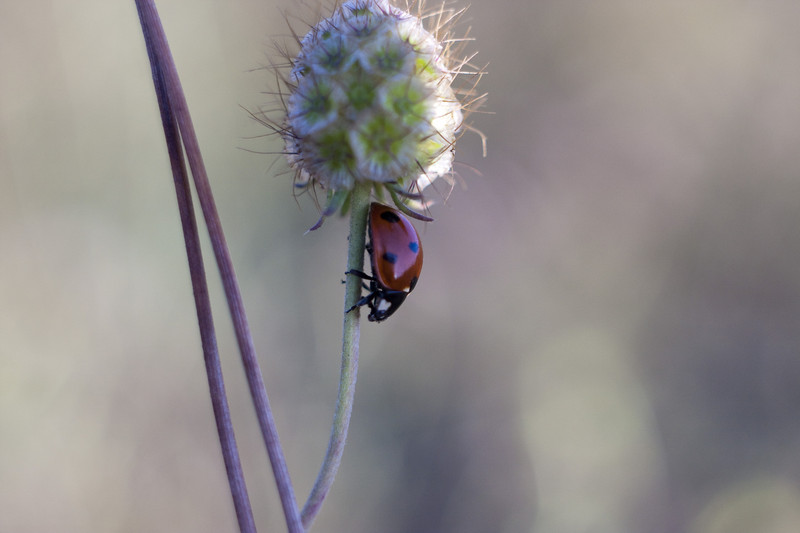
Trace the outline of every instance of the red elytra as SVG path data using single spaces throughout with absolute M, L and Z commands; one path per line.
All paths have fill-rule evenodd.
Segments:
M 420 275 L 423 261 L 423 252 L 418 233 L 409 220 L 400 212 L 383 204 L 371 203 L 369 212 L 368 229 L 370 241 L 367 247 L 371 258 L 372 277 L 353 269 L 349 273 L 370 281 L 369 285 L 364 287 L 370 292 L 358 301 L 348 312 L 359 306 L 368 305 L 370 309 L 368 320 L 379 322 L 391 316 L 414 288 Z
M 369 222 L 369 231 L 371 250 L 371 264 L 374 278 L 386 289 L 409 292 L 413 289 L 420 275 L 423 259 L 423 253 L 419 237 L 415 228 L 403 214 L 393 208 L 377 203 L 372 203 L 370 207 Z

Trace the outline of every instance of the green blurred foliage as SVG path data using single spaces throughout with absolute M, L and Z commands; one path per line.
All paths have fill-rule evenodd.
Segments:
M 473 114 L 473 124 L 489 136 L 489 156 L 481 159 L 479 137 L 468 132 L 457 147 L 464 184 L 432 212 L 437 222 L 420 227 L 427 261 L 420 284 L 399 313 L 385 324 L 366 324 L 362 332 L 361 370 L 350 437 L 339 477 L 314 529 L 329 532 L 747 532 L 782 533 L 800 531 L 800 421 L 800 151 L 799 3 L 707 0 L 576 2 L 475 2 L 468 11 L 479 64 L 490 63 L 484 83 L 493 115 Z M 0 531 L 233 531 L 235 523 L 209 404 L 182 241 L 144 47 L 132 2 L 0 2 Z M 272 37 L 288 35 L 279 5 L 266 2 L 163 2 L 159 6 L 185 88 L 243 289 L 273 406 L 299 498 L 309 491 L 326 445 L 338 377 L 346 223 L 333 218 L 311 235 L 302 235 L 318 216 L 309 196 L 293 201 L 290 176 L 272 153 L 282 147 L 241 109 L 269 105 L 267 65 Z M 227 382 L 249 487 L 261 531 L 282 531 L 282 519 L 214 272 L 210 269 Z

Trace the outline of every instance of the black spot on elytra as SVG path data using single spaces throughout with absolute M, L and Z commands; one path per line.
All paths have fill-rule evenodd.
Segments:
M 380 218 L 390 223 L 396 223 L 400 222 L 400 219 L 398 215 L 392 211 L 385 211 L 380 214 Z
M 410 250 L 416 254 L 419 250 L 419 243 L 414 241 L 411 241 L 408 246 Z
M 391 264 L 395 264 L 397 262 L 398 256 L 395 254 L 389 252 L 385 252 L 382 256 L 382 259 Z

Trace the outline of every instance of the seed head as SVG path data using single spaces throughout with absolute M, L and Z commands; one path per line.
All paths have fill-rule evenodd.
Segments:
M 459 41 L 449 37 L 452 24 L 461 13 L 443 8 L 418 17 L 383 0 L 349 0 L 335 8 L 332 15 L 315 25 L 299 42 L 300 50 L 290 61 L 290 69 L 283 79 L 289 94 L 283 97 L 286 114 L 280 126 L 289 163 L 295 170 L 295 185 L 301 188 L 318 187 L 327 191 L 328 203 L 323 216 L 347 205 L 348 194 L 359 184 L 370 184 L 379 195 L 385 187 L 395 198 L 420 199 L 422 189 L 441 176 L 451 180 L 455 140 L 463 125 L 464 113 L 453 82 L 467 64 L 466 60 L 454 61 L 452 44 Z M 426 29 L 422 20 L 426 17 L 437 20 L 431 29 Z M 473 95 L 471 88 L 463 94 Z

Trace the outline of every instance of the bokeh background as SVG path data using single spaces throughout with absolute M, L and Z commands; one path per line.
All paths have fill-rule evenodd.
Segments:
M 481 158 L 480 137 L 467 133 L 458 145 L 460 184 L 421 231 L 427 262 L 418 288 L 390 322 L 364 325 L 356 405 L 343 467 L 313 530 L 334 533 L 519 533 L 783 533 L 800 531 L 800 36 L 800 3 L 693 0 L 575 2 L 474 0 L 468 13 L 478 64 L 490 64 L 480 88 L 490 93 L 488 114 L 473 114 L 472 123 L 489 137 L 488 158 Z M 174 194 L 134 2 L 2 0 L 0 4 L 0 532 L 234 531 L 236 527 L 210 408 Z M 238 271 L 296 492 L 304 500 L 324 453 L 337 387 L 347 225 L 330 219 L 320 231 L 302 235 L 318 218 L 310 197 L 293 200 L 284 162 L 263 153 L 281 149 L 244 110 L 268 105 L 270 42 L 288 34 L 281 10 L 294 8 L 289 1 L 159 1 Z M 213 267 L 209 267 L 230 401 L 260 531 L 283 531 L 284 525 Z

